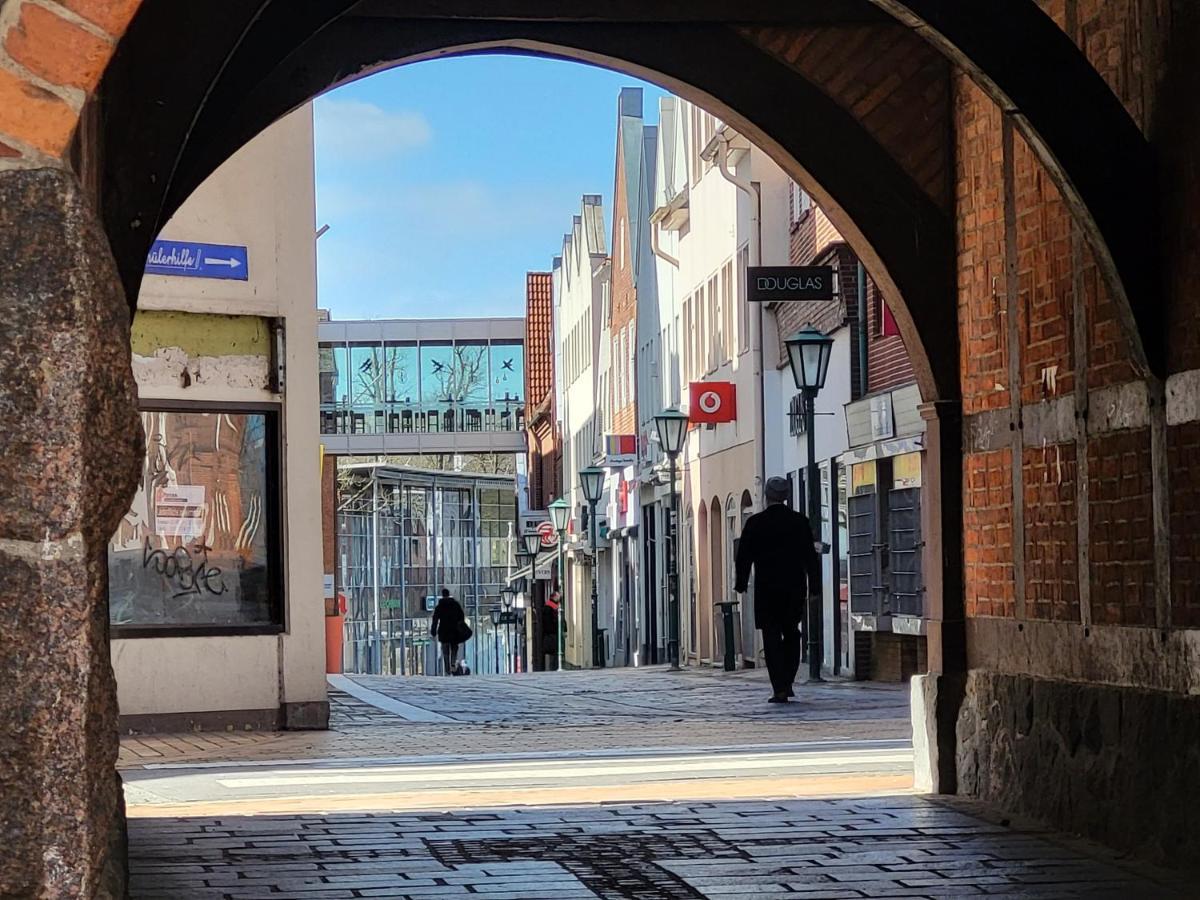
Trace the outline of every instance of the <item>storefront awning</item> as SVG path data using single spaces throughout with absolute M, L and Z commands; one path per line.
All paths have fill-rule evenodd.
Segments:
M 532 580 L 534 570 L 537 565 L 557 563 L 559 554 L 558 548 L 539 553 L 534 563 L 526 565 L 516 570 L 508 576 L 507 583 L 511 584 L 519 579 L 524 578 Z

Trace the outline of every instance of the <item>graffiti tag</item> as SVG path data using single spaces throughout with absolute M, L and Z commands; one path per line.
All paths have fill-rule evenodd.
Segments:
M 173 598 L 206 593 L 220 595 L 226 592 L 228 586 L 223 582 L 221 569 L 208 564 L 208 553 L 212 548 L 197 540 L 191 547 L 179 547 L 169 553 L 165 550 L 152 548 L 147 538 L 144 545 L 143 568 L 151 568 L 178 589 Z

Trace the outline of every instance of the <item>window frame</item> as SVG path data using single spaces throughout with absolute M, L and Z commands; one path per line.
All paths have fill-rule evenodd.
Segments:
M 268 588 L 270 593 L 272 622 L 240 625 L 197 624 L 115 625 L 109 622 L 110 639 L 259 636 L 289 633 L 287 582 L 285 575 L 287 524 L 284 518 L 283 477 L 284 454 L 282 419 L 284 404 L 273 402 L 205 401 L 199 400 L 157 400 L 147 397 L 138 403 L 138 413 L 222 413 L 264 415 L 267 433 L 265 489 L 267 494 L 264 521 L 278 523 L 268 534 L 267 543 Z

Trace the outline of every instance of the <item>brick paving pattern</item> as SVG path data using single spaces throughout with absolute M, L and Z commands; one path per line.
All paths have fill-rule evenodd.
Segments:
M 969 896 L 1135 898 L 1186 896 L 1186 886 L 1163 873 L 1117 865 L 1080 842 L 1064 842 L 1034 828 L 989 821 L 974 807 L 905 796 L 851 800 L 649 804 L 491 810 L 485 812 L 131 820 L 132 898 L 223 898 L 227 900 L 385 897 L 397 899 L 485 896 L 494 900 L 585 898 L 612 900 L 777 898 L 965 897 Z
M 867 738 L 907 740 L 910 736 L 907 687 L 856 682 L 798 686 L 798 701 L 784 706 L 765 703 L 769 690 L 763 671 L 728 673 L 696 669 L 674 673 L 661 669 L 626 669 L 461 678 L 398 678 L 355 676 L 356 683 L 394 699 L 448 716 L 451 723 L 410 722 L 339 691 L 330 690 L 331 730 L 327 732 L 234 732 L 124 737 L 121 744 L 120 766 L 127 767 L 158 763 L 501 752 L 530 743 L 530 731 L 536 731 L 539 745 L 564 750 L 683 748 Z

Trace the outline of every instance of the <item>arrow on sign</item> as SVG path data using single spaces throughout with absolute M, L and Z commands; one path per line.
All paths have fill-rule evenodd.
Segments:
M 234 258 L 225 259 L 205 257 L 204 259 L 204 263 L 210 265 L 219 265 L 228 266 L 231 268 L 236 268 L 240 267 L 241 263 L 238 259 Z

